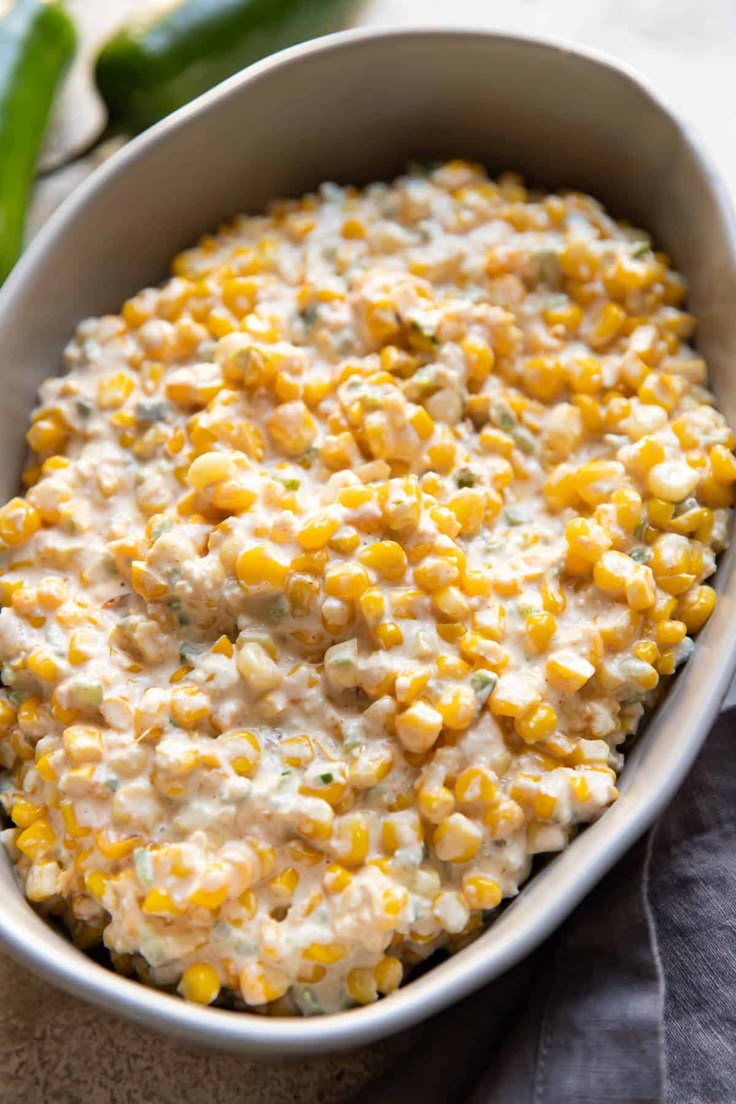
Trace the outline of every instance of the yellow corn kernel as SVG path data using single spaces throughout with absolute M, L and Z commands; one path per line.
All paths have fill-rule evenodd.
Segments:
M 420 814 L 431 822 L 438 824 L 445 820 L 454 810 L 455 802 L 452 792 L 446 786 L 438 786 L 434 787 L 422 786 L 417 793 L 417 804 Z
M 702 569 L 702 552 L 698 553 L 698 545 L 689 541 L 686 537 L 675 534 L 666 534 L 657 538 L 651 549 L 649 567 L 658 586 L 667 593 L 674 596 L 682 594 L 689 589 Z
M 680 643 L 686 636 L 688 632 L 688 628 L 684 621 L 680 620 L 663 620 L 656 623 L 654 629 L 655 640 L 657 645 L 662 646 L 670 646 Z
M 68 655 L 69 663 L 74 666 L 78 666 L 92 658 L 94 656 L 97 645 L 97 641 L 95 635 L 87 630 L 83 629 L 78 629 L 72 633 L 69 640 Z
M 414 429 L 421 441 L 425 441 L 432 437 L 435 429 L 435 424 L 433 420 L 426 410 L 422 407 L 416 407 L 413 411 L 408 420 Z
M 587 505 L 594 507 L 610 500 L 614 492 L 623 482 L 625 470 L 622 464 L 617 461 L 609 460 L 591 460 L 579 467 L 576 474 L 576 489 L 580 496 Z
M 515 719 L 515 727 L 518 734 L 526 743 L 536 743 L 545 739 L 553 733 L 557 726 L 557 715 L 554 709 L 546 703 L 543 702 L 533 706 L 523 714 Z
M 709 456 L 711 472 L 715 480 L 719 482 L 728 484 L 736 482 L 736 457 L 731 450 L 726 448 L 722 445 L 715 445 L 710 450 Z
M 210 911 L 214 911 L 220 908 L 227 898 L 229 888 L 227 883 L 226 883 L 214 889 L 211 889 L 201 886 L 189 895 L 189 900 L 192 905 L 206 909 Z
M 525 631 L 527 639 L 536 652 L 542 653 L 547 649 L 557 630 L 556 620 L 552 614 L 546 611 L 528 615 L 525 622 Z
M 595 673 L 595 667 L 583 657 L 571 651 L 563 650 L 555 653 L 548 658 L 545 667 L 545 677 L 553 688 L 563 693 L 570 694 L 575 693 L 583 687 Z
M 602 525 L 590 518 L 579 517 L 574 519 L 567 525 L 565 535 L 570 552 L 587 564 L 594 564 L 611 546 L 612 542 L 610 537 Z
M 473 723 L 477 712 L 477 699 L 472 687 L 465 685 L 443 690 L 435 705 L 445 727 L 454 731 L 463 730 Z
M 583 315 L 581 307 L 576 303 L 569 302 L 564 304 L 551 306 L 543 311 L 543 317 L 548 326 L 561 326 L 569 333 L 574 333 L 579 327 L 582 321 Z
M 63 736 L 64 748 L 69 759 L 76 765 L 92 762 L 100 762 L 103 756 L 102 741 L 102 730 L 95 726 L 80 724 L 76 724 L 65 728 Z
M 492 774 L 487 768 L 481 766 L 467 768 L 459 775 L 455 783 L 455 797 L 460 804 L 472 804 L 476 803 L 487 804 L 495 800 L 499 792 L 499 786 Z
M 415 754 L 423 754 L 433 746 L 440 734 L 443 723 L 442 714 L 425 702 L 420 700 L 415 702 L 396 717 L 396 730 L 398 738 L 405 749 Z
M 486 502 L 486 497 L 482 490 L 467 487 L 462 489 L 446 503 L 459 522 L 461 534 L 470 535 L 477 533 L 484 521 Z
M 36 759 L 35 768 L 39 775 L 46 781 L 56 781 L 56 774 L 54 768 L 51 762 L 51 758 L 50 754 L 46 754 Z
M 386 995 L 396 990 L 400 986 L 403 974 L 403 968 L 401 962 L 395 956 L 385 956 L 376 966 L 374 970 L 374 975 L 377 988 L 380 993 Z
M 613 551 L 606 551 L 594 566 L 593 577 L 597 586 L 606 593 L 626 601 L 632 609 L 639 610 L 646 609 L 653 605 L 656 598 L 655 578 L 650 567 L 637 563 L 624 553 Z
M 179 992 L 185 1000 L 202 1005 L 208 1005 L 218 998 L 220 991 L 220 978 L 215 968 L 210 963 L 196 963 L 191 965 L 183 972 L 177 988 Z
M 683 460 L 666 460 L 657 464 L 650 469 L 647 476 L 648 488 L 652 495 L 666 502 L 677 503 L 681 502 L 692 494 L 700 481 L 700 473 Z
M 325 594 L 343 599 L 357 599 L 366 591 L 370 583 L 370 578 L 367 571 L 359 564 L 350 562 L 329 565 L 325 574 Z
M 375 971 L 367 967 L 355 967 L 348 972 L 345 983 L 348 994 L 357 1004 L 366 1005 L 376 1001 L 378 996 Z
M 561 510 L 567 507 L 579 508 L 581 500 L 578 490 L 578 481 L 577 474 L 574 469 L 564 464 L 560 464 L 548 475 L 543 488 L 545 499 L 552 510 Z
M 290 979 L 286 972 L 275 966 L 258 962 L 250 962 L 245 964 L 240 972 L 239 981 L 241 993 L 246 1004 L 253 1006 L 267 1004 L 278 999 L 286 993 L 290 985 Z
M 138 595 L 148 601 L 155 601 L 168 593 L 168 586 L 157 577 L 144 562 L 135 560 L 131 565 L 131 584 Z
M 677 606 L 677 618 L 686 625 L 688 634 L 693 634 L 699 632 L 708 620 L 716 604 L 716 594 L 712 587 L 703 585 L 691 588 L 680 596 Z
M 460 579 L 460 570 L 456 563 L 452 560 L 440 555 L 428 557 L 414 567 L 413 571 L 415 582 L 424 590 L 429 593 L 454 584 Z
M 81 838 L 87 835 L 91 832 L 90 828 L 78 823 L 74 806 L 69 801 L 62 801 L 60 805 L 60 810 L 65 826 L 68 835 L 73 838 Z
M 471 609 L 467 599 L 462 590 L 455 586 L 446 586 L 432 592 L 432 605 L 437 617 L 443 621 L 463 621 L 470 615 Z
M 292 897 L 299 884 L 299 875 L 297 870 L 292 867 L 287 867 L 269 881 L 269 886 L 273 893 L 280 897 Z
M 388 650 L 403 643 L 404 637 L 401 629 L 394 621 L 381 623 L 372 630 L 376 639 L 384 649 Z
M 59 666 L 53 656 L 48 649 L 41 647 L 31 652 L 27 659 L 27 665 L 32 674 L 43 681 L 50 682 L 54 682 L 58 680 L 61 674 Z
M 606 346 L 620 334 L 626 320 L 626 313 L 620 305 L 609 301 L 601 310 L 588 336 L 589 345 L 597 349 Z
M 16 497 L 0 508 L 0 537 L 7 545 L 16 546 L 28 540 L 41 527 L 41 518 L 35 507 L 22 498 Z
M 192 727 L 210 716 L 211 708 L 209 696 L 198 687 L 190 684 L 179 684 L 171 691 L 170 713 L 175 723 L 183 727 Z
M 432 838 L 433 849 L 440 860 L 445 862 L 460 863 L 468 862 L 477 854 L 482 841 L 483 835 L 481 830 L 476 823 L 460 813 L 452 813 L 449 817 L 435 828 Z
M 346 815 L 336 820 L 332 838 L 332 848 L 336 858 L 342 865 L 348 866 L 361 865 L 367 858 L 370 841 L 367 820 L 361 813 Z
M 354 876 L 345 867 L 338 863 L 332 863 L 327 866 L 323 876 L 322 884 L 325 891 L 333 895 L 343 892 L 352 882 Z
M 309 811 L 300 815 L 296 825 L 297 831 L 303 836 L 310 840 L 326 840 L 331 836 L 334 820 L 334 813 L 327 800 L 322 800 L 315 806 L 310 807 Z
M 659 657 L 659 649 L 656 643 L 650 640 L 642 640 L 633 647 L 632 652 L 637 658 L 648 664 L 654 664 Z
M 525 391 L 535 399 L 543 403 L 550 403 L 555 401 L 561 393 L 564 387 L 564 379 L 561 362 L 555 357 L 551 356 L 540 355 L 528 357 L 523 364 L 522 371 L 523 382 Z
M 385 579 L 392 581 L 397 581 L 404 577 L 408 564 L 406 554 L 401 546 L 394 541 L 386 540 L 369 545 L 360 552 L 358 557 L 361 563 L 375 570 Z
M 338 942 L 330 943 L 322 943 L 312 942 L 303 951 L 302 956 L 305 960 L 315 962 L 324 965 L 332 965 L 345 957 L 347 950 L 344 944 Z
M 472 909 L 489 910 L 496 908 L 501 902 L 503 895 L 502 889 L 496 880 L 485 875 L 468 873 L 463 876 L 462 885 L 462 892 L 468 907 Z
M 44 806 L 33 802 L 23 795 L 19 795 L 13 802 L 10 814 L 13 821 L 18 828 L 25 829 L 42 817 L 44 810 Z
M 367 235 L 366 227 L 362 221 L 356 217 L 349 217 L 343 221 L 341 229 L 342 236 L 347 239 L 364 239 Z
M 231 455 L 225 452 L 210 451 L 197 456 L 192 462 L 186 474 L 187 483 L 196 490 L 204 490 L 233 477 L 235 469 Z
M 289 456 L 297 456 L 305 452 L 317 435 L 317 424 L 307 406 L 300 400 L 280 404 L 267 419 L 268 430 L 276 445 Z
M 93 870 L 86 873 L 84 877 L 84 881 L 85 887 L 92 896 L 99 900 L 103 899 L 107 887 L 110 881 L 110 876 L 107 872 L 98 870 Z
M 335 534 L 340 526 L 340 519 L 323 512 L 312 517 L 301 527 L 297 534 L 297 541 L 302 548 L 308 551 L 321 550 Z M 300 569 L 292 563 L 292 570 Z
M 278 746 L 284 763 L 290 767 L 299 767 L 308 765 L 314 759 L 314 750 L 309 735 L 298 735 L 283 739 Z
M 142 842 L 142 838 L 137 835 L 116 838 L 111 836 L 108 829 L 101 829 L 95 835 L 95 845 L 102 855 L 109 860 L 116 860 L 128 857 Z
M 641 615 L 630 609 L 623 609 L 605 622 L 598 622 L 598 628 L 604 645 L 614 651 L 621 650 L 633 642 L 639 633 L 641 625 Z
M 641 521 L 643 506 L 641 497 L 633 488 L 623 487 L 615 491 L 611 500 L 615 508 L 618 523 L 625 531 L 632 532 Z
M 283 673 L 261 643 L 252 641 L 243 643 L 238 649 L 236 655 L 236 664 L 239 674 L 254 693 L 259 694 L 264 694 L 277 688 L 283 682 Z
M 489 698 L 489 707 L 492 713 L 497 716 L 516 717 L 520 716 L 540 701 L 541 695 L 539 691 L 530 679 L 513 673 L 505 673 L 500 676 Z
M 55 844 L 56 838 L 54 831 L 50 823 L 44 817 L 35 821 L 17 835 L 15 844 L 20 852 L 35 862 L 43 858 Z
M 548 612 L 552 614 L 561 614 L 566 608 L 566 597 L 559 579 L 552 577 L 546 577 L 541 585 L 540 591 L 544 608 Z
M 36 419 L 26 434 L 26 440 L 33 451 L 40 455 L 47 455 L 60 453 L 66 444 L 68 432 L 62 420 L 57 415 L 53 414 Z
M 263 545 L 256 545 L 242 551 L 236 561 L 235 570 L 238 580 L 242 587 L 246 589 L 263 585 L 276 590 L 283 590 L 289 570 L 288 566 L 283 563 L 269 553 Z
M 99 378 L 97 386 L 97 403 L 100 409 L 105 410 L 117 409 L 123 405 L 133 391 L 134 385 L 134 380 L 129 374 L 122 372 L 109 372 L 104 374 Z
M 183 911 L 173 900 L 168 892 L 157 888 L 152 888 L 146 895 L 141 906 L 142 911 L 150 915 L 171 916 L 179 915 Z
M 260 761 L 261 753 L 261 747 L 257 735 L 249 730 L 240 729 L 230 731 L 223 737 L 235 753 L 230 761 L 231 770 L 240 777 L 246 777 L 253 773 Z

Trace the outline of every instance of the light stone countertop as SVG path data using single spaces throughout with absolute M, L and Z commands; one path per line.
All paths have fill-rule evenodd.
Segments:
M 278 1064 L 195 1050 L 121 1021 L 58 992 L 0 954 L 0 1104 L 262 1104 L 338 1104 L 397 1060 L 411 1047 L 413 1032 L 353 1053 Z M 360 22 L 366 25 L 433 25 L 478 27 L 562 37 L 610 53 L 638 70 L 675 110 L 698 130 L 730 186 L 736 190 L 736 7 L 728 0 L 369 0 L 362 6 Z M 57 203 L 89 170 L 89 163 L 80 163 L 45 180 L 37 192 L 31 220 L 35 229 Z M 115 13 L 130 6 L 129 0 L 69 0 L 78 18 L 109 25 Z M 95 123 L 93 103 L 75 116 L 74 125 Z M 67 96 L 67 107 L 82 90 L 81 77 Z

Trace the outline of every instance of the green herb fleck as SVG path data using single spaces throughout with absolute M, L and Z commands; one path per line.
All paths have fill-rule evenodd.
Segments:
M 140 881 L 145 885 L 151 885 L 153 881 L 153 870 L 151 856 L 145 847 L 139 847 L 134 850 L 133 855 L 137 875 Z
M 632 257 L 637 259 L 642 257 L 651 251 L 651 241 L 645 239 L 637 243 L 636 243 L 632 252 Z
M 490 672 L 483 670 L 478 670 L 471 676 L 470 683 L 478 701 L 479 706 L 484 705 L 495 687 L 497 680 L 497 676 Z
M 157 541 L 163 534 L 171 530 L 175 523 L 173 518 L 165 517 L 155 524 L 152 529 L 151 538 L 153 542 Z
M 300 458 L 300 464 L 307 469 L 312 467 L 313 463 L 319 457 L 319 450 L 314 446 L 309 446 L 304 452 Z
M 291 611 L 289 602 L 285 595 L 281 594 L 276 596 L 271 604 L 270 610 L 271 616 L 275 619 L 281 619 L 289 615 Z
M 182 664 L 194 665 L 196 659 L 201 653 L 201 649 L 187 642 L 183 642 L 180 646 L 179 653 L 179 659 Z
M 314 325 L 318 317 L 318 308 L 315 306 L 310 306 L 300 312 L 300 317 L 306 329 Z
M 424 330 L 420 324 L 414 320 L 410 320 L 409 327 L 411 335 L 415 337 L 420 345 L 422 343 L 427 343 L 433 348 L 437 348 L 440 344 L 437 336 L 429 331 Z
M 471 488 L 475 486 L 476 480 L 476 475 L 472 470 L 465 468 L 458 473 L 456 477 L 456 483 L 459 488 Z
M 518 526 L 524 524 L 527 520 L 526 516 L 520 511 L 513 507 L 507 507 L 504 511 L 504 516 L 507 522 L 511 526 Z
M 281 777 L 284 777 L 290 775 L 291 771 L 289 769 L 285 769 L 280 772 L 281 773 Z
M 92 405 L 87 399 L 80 398 L 75 401 L 75 408 L 78 414 L 82 418 L 88 418 L 92 411 Z
M 332 783 L 334 779 L 333 773 L 327 772 L 319 775 L 319 778 L 322 783 L 326 785 Z
M 288 491 L 295 491 L 299 490 L 301 484 L 299 479 L 290 478 L 283 480 L 283 484 L 284 488 Z
M 135 410 L 135 415 L 137 420 L 142 423 L 153 423 L 165 419 L 169 411 L 169 407 L 167 403 L 163 402 L 152 402 L 142 401 L 137 403 Z
M 105 787 L 114 792 L 118 789 L 121 781 L 117 778 L 111 777 L 113 778 L 106 779 L 104 783 Z

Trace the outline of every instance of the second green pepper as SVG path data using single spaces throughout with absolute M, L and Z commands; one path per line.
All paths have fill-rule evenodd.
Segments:
M 104 45 L 97 58 L 96 81 L 107 106 L 112 126 L 131 133 L 141 130 L 249 64 L 280 49 L 334 29 L 352 5 L 352 0 L 170 0 L 162 9 L 153 4 L 153 11 L 124 26 Z

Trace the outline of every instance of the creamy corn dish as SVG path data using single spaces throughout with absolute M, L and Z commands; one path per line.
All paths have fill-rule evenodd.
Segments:
M 239 217 L 175 260 L 170 280 L 133 296 L 116 315 L 83 321 L 65 353 L 66 374 L 44 383 L 30 429 L 24 494 L 0 508 L 0 756 L 6 845 L 28 900 L 65 923 L 82 948 L 104 943 L 118 969 L 202 1003 L 309 1014 L 368 1003 L 396 989 L 406 971 L 437 949 L 462 946 L 524 882 L 535 854 L 558 851 L 615 799 L 623 746 L 670 675 L 686 660 L 716 601 L 709 580 L 726 539 L 736 473 L 733 436 L 706 386 L 706 365 L 689 344 L 695 321 L 683 308 L 685 283 L 642 232 L 615 221 L 588 195 L 529 193 L 515 174 L 491 182 L 480 168 L 458 160 L 360 190 L 327 185 L 300 200 L 274 203 L 263 217 Z

